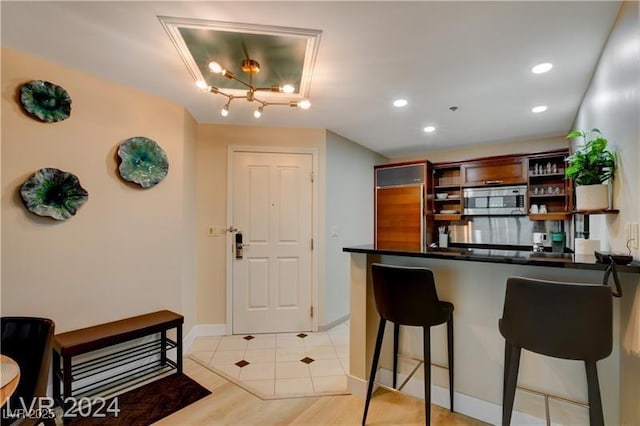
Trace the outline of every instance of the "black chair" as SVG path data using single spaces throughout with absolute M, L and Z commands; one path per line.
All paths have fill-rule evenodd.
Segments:
M 596 361 L 606 358 L 612 352 L 612 294 L 609 286 L 553 282 L 513 277 L 507 280 L 503 315 L 499 322 L 499 331 L 505 339 L 505 363 L 504 372 L 502 425 L 510 425 L 518 373 L 521 349 L 557 358 L 585 361 L 588 390 L 590 425 L 605 425 L 596 366 Z
M 381 349 L 386 322 L 390 321 L 394 323 L 394 388 L 397 371 L 398 334 L 400 325 L 419 326 L 423 328 L 425 415 L 425 424 L 430 425 L 431 385 L 431 377 L 430 327 L 447 322 L 450 405 L 450 411 L 454 410 L 453 387 L 454 368 L 453 357 L 453 304 L 438 299 L 432 271 L 426 268 L 420 268 L 393 266 L 378 264 L 372 264 L 371 269 L 376 307 L 380 318 L 368 387 L 362 423 L 365 424 Z
M 16 361 L 20 368 L 20 380 L 15 392 L 10 399 L 12 410 L 20 406 L 20 398 L 27 404 L 31 403 L 34 397 L 45 397 L 48 381 L 48 375 L 52 350 L 51 346 L 55 327 L 52 320 L 43 318 L 25 317 L 0 317 L 1 339 L 0 348 L 2 353 Z

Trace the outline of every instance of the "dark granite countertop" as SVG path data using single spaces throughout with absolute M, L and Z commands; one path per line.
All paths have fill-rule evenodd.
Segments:
M 584 255 L 578 255 L 571 253 L 557 253 L 547 252 L 537 253 L 520 249 L 509 250 L 502 248 L 454 247 L 442 249 L 438 248 L 409 249 L 396 247 L 390 248 L 376 247 L 372 244 L 359 246 L 344 247 L 343 252 L 427 258 L 509 264 L 516 264 L 536 266 L 597 270 L 604 271 L 608 265 L 597 263 L 594 256 Z M 640 262 L 634 260 L 630 265 L 616 265 L 617 272 L 634 273 L 640 273 Z

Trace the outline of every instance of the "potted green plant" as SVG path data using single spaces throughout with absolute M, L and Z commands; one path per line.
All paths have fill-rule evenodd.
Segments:
M 590 211 L 607 209 L 609 205 L 608 186 L 607 182 L 614 177 L 616 169 L 616 160 L 614 152 L 607 149 L 608 141 L 597 128 L 586 132 L 578 130 L 570 132 L 566 137 L 567 139 L 582 138 L 584 142 L 576 151 L 567 158 L 568 163 L 565 172 L 566 177 L 572 179 L 576 186 L 576 211 Z

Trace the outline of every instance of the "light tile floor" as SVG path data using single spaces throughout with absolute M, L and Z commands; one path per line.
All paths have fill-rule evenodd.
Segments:
M 349 349 L 349 325 L 348 320 L 325 332 L 241 335 L 197 338 L 188 350 L 188 355 L 193 359 L 260 397 L 266 399 L 347 393 L 346 373 L 348 369 Z

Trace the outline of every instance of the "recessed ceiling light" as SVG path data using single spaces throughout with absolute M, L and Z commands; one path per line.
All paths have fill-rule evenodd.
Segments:
M 430 133 L 435 131 L 437 129 L 433 126 L 427 126 L 423 128 L 424 132 Z
M 408 103 L 409 102 L 405 99 L 396 99 L 395 101 L 394 99 L 393 105 L 396 107 L 403 107 L 407 105 Z
M 548 72 L 554 66 L 550 63 L 542 63 L 537 65 L 532 68 L 532 72 L 536 74 L 539 74 Z
M 547 106 L 543 105 L 539 106 L 537 106 L 533 108 L 532 107 L 532 112 L 537 113 L 543 112 L 547 110 Z

